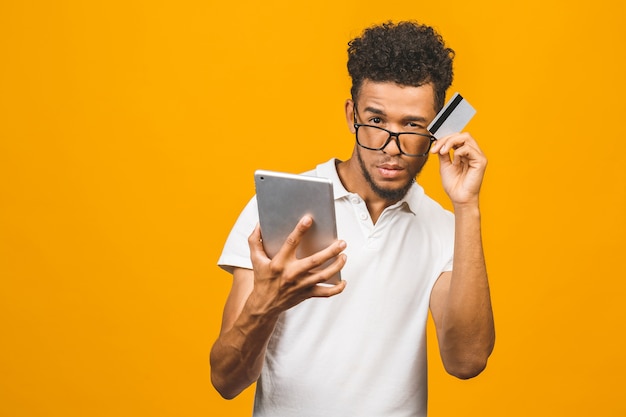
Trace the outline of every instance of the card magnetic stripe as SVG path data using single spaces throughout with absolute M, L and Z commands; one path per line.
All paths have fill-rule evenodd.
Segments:
M 441 126 L 447 119 L 450 115 L 457 107 L 463 100 L 463 98 L 459 93 L 449 105 L 431 128 L 430 131 L 433 136 Z

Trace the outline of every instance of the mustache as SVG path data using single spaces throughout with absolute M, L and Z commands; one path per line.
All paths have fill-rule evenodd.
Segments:
M 384 165 L 392 165 L 397 166 L 403 169 L 404 169 L 408 168 L 406 163 L 399 155 L 397 156 L 390 155 L 384 154 L 376 163 L 377 166 Z

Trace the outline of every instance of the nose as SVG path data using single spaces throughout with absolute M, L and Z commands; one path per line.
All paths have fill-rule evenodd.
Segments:
M 399 155 L 401 154 L 400 147 L 399 138 L 397 134 L 391 134 L 387 141 L 381 150 L 385 153 L 391 155 Z M 390 147 L 391 142 L 392 143 L 394 144 Z

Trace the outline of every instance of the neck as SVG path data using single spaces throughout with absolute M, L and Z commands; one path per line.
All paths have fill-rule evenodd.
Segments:
M 384 198 L 375 192 L 364 177 L 359 163 L 354 156 L 348 160 L 337 164 L 337 169 L 338 175 L 345 189 L 352 193 L 356 193 L 363 199 L 365 203 L 373 223 L 376 223 L 384 209 L 398 202 L 402 198 L 392 199 L 394 200 Z

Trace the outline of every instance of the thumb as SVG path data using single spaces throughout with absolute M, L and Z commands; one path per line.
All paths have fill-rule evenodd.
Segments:
M 260 224 L 259 226 L 258 222 L 253 231 L 248 238 L 248 243 L 250 250 L 251 256 L 258 256 L 262 255 L 266 256 L 262 241 L 262 237 L 260 228 Z

